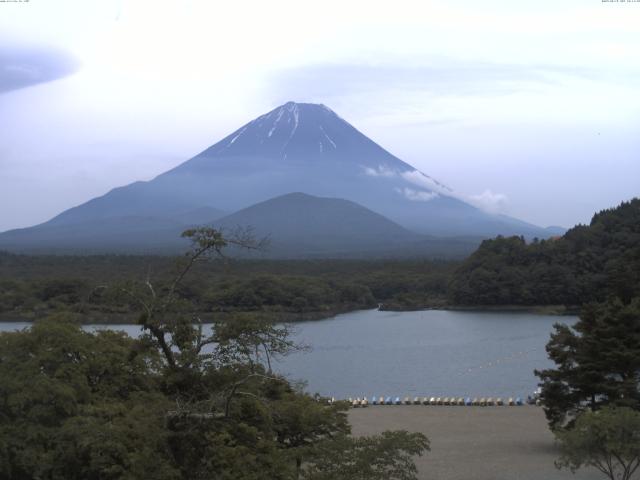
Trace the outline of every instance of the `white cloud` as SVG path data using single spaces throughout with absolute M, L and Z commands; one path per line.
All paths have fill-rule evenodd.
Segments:
M 183 160 L 221 139 L 245 122 L 288 100 L 321 102 L 331 106 L 363 132 L 416 167 L 450 183 L 457 191 L 478 192 L 487 184 L 509 193 L 509 212 L 536 222 L 565 224 L 589 220 L 595 208 L 602 208 L 637 193 L 637 126 L 640 107 L 639 4 L 575 0 L 538 0 L 534 2 L 417 0 L 389 2 L 327 0 L 310 21 L 307 3 L 297 1 L 253 2 L 249 16 L 245 2 L 142 0 L 61 0 L 3 7 L 0 17 L 0 43 L 5 50 L 33 44 L 56 46 L 78 58 L 83 67 L 78 74 L 51 83 L 0 95 L 0 146 L 0 194 L 11 189 L 14 208 L 0 216 L 0 230 L 43 220 L 29 210 L 35 198 L 29 185 L 46 182 L 62 209 L 79 202 L 64 183 L 50 181 L 60 170 L 58 163 L 41 158 L 63 158 L 67 171 L 102 179 L 82 200 L 104 193 L 104 185 L 114 186 L 155 175 L 165 163 L 120 170 L 111 168 L 111 150 L 100 156 L 92 143 L 131 144 L 131 165 L 139 165 L 138 150 L 161 159 L 164 152 Z M 506 196 L 488 191 L 472 197 L 452 192 L 418 171 L 398 172 L 414 191 L 433 191 L 492 209 L 506 208 Z M 563 199 L 563 210 L 541 205 L 538 193 L 519 184 L 523 168 Z M 603 162 L 616 162 L 603 194 L 594 201 L 593 186 L 598 190 Z M 16 181 L 3 169 L 9 154 L 19 160 L 25 180 Z M 373 167 L 364 174 L 390 180 L 393 173 Z M 300 81 L 283 82 L 284 72 L 302 72 Z M 590 169 L 574 163 L 588 155 Z M 565 188 L 569 177 L 576 181 L 574 190 Z
M 452 193 L 452 190 L 450 188 L 425 174 L 417 170 L 410 171 L 406 171 L 401 174 L 402 178 L 411 183 L 418 186 L 432 190 L 444 191 L 446 193 Z
M 386 177 L 391 178 L 397 176 L 398 172 L 384 165 L 378 165 L 377 169 L 369 167 L 364 167 L 365 173 L 366 175 L 376 177 Z
M 455 198 L 470 204 L 487 212 L 495 214 L 500 213 L 505 213 L 509 202 L 508 198 L 505 194 L 499 193 L 495 193 L 488 189 L 477 195 L 467 195 L 456 192 L 429 176 L 417 170 L 403 172 L 400 177 L 419 187 L 429 189 L 429 193 L 423 190 L 415 190 L 410 188 L 398 189 L 396 190 L 410 200 L 417 201 L 428 201 L 439 196 L 441 194 Z
M 409 200 L 413 201 L 417 201 L 426 202 L 434 199 L 440 196 L 435 192 L 430 192 L 410 189 L 406 187 L 402 189 L 398 188 L 395 190 Z
M 504 213 L 505 210 L 508 204 L 508 197 L 504 194 L 492 192 L 489 188 L 480 194 L 468 196 L 470 202 L 477 207 L 482 209 L 490 213 Z

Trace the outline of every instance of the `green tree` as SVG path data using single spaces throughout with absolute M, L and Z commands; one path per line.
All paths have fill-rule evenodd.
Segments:
M 480 246 L 455 272 L 449 286 L 448 298 L 454 304 L 480 305 L 507 304 L 536 305 L 557 305 L 580 306 L 591 301 L 604 301 L 610 296 L 617 296 L 627 304 L 634 297 L 640 296 L 640 199 L 636 198 L 615 208 L 596 213 L 589 226 L 579 225 L 569 230 L 562 237 L 528 243 L 521 237 L 500 237 L 482 242 Z
M 629 408 L 605 407 L 595 412 L 586 411 L 579 415 L 573 428 L 556 434 L 561 450 L 561 457 L 556 463 L 557 468 L 568 468 L 573 472 L 584 466 L 591 466 L 599 470 L 608 478 L 612 480 L 629 480 L 640 465 L 640 413 Z
M 376 439 L 351 439 L 346 416 L 347 403 L 332 404 L 306 394 L 272 371 L 271 358 L 295 349 L 285 328 L 245 315 L 205 327 L 198 316 L 194 290 L 184 287 L 184 280 L 198 262 L 210 255 L 219 256 L 228 244 L 251 248 L 257 245 L 248 237 L 225 237 L 215 229 L 201 228 L 184 232 L 194 242 L 192 251 L 182 259 L 171 282 L 156 286 L 150 277 L 121 288 L 121 293 L 140 308 L 139 324 L 143 333 L 137 340 L 113 331 L 87 332 L 71 319 L 58 317 L 36 323 L 26 331 L 0 334 L 0 480 L 47 479 L 56 480 L 171 479 L 286 480 L 322 471 L 319 459 L 331 460 L 336 471 L 354 472 L 352 461 L 376 465 L 372 472 L 387 472 L 387 478 L 410 479 L 415 470 L 412 458 L 425 450 L 426 438 L 392 431 Z M 348 447 L 349 456 L 337 453 Z
M 604 303 L 585 306 L 578 323 L 573 327 L 557 324 L 546 349 L 550 357 L 558 367 L 535 372 L 541 379 L 542 392 L 541 397 L 547 418 L 552 428 L 560 428 L 571 423 L 578 414 L 587 409 L 595 410 L 604 405 L 611 404 L 630 407 L 640 411 L 640 299 L 636 299 L 627 305 L 615 298 Z
M 40 478 L 59 479 L 133 479 L 149 475 L 159 479 L 179 479 L 166 446 L 165 413 L 171 406 L 168 399 L 158 391 L 158 379 L 155 373 L 160 365 L 160 359 L 154 351 L 135 349 L 135 341 L 123 334 L 111 331 L 85 332 L 67 318 L 58 316 L 35 324 L 27 331 L 0 334 L 0 453 L 0 478 L 16 480 Z
M 314 457 L 305 465 L 302 478 L 306 480 L 413 480 L 417 479 L 417 470 L 413 457 L 421 455 L 430 449 L 428 440 L 422 433 L 409 433 L 405 431 L 384 432 L 380 435 L 360 437 L 356 438 L 344 435 L 321 443 L 317 446 Z
M 304 347 L 290 340 L 290 328 L 286 325 L 275 326 L 269 319 L 264 319 L 255 314 L 240 313 L 234 316 L 231 321 L 215 321 L 212 338 L 216 344 L 216 353 L 219 358 L 223 358 L 226 363 L 240 363 L 245 362 L 251 365 L 259 365 L 266 362 L 267 372 L 272 373 L 272 357 L 287 355 L 294 351 L 304 350 Z
M 350 433 L 350 427 L 347 420 L 347 412 L 350 406 L 347 402 L 339 402 L 329 405 L 309 396 L 290 392 L 282 396 L 281 401 L 274 405 L 273 415 L 274 427 L 278 442 L 294 460 L 296 468 L 296 479 L 300 475 L 303 462 L 311 457 L 319 442 L 330 441 L 337 435 L 345 435 Z

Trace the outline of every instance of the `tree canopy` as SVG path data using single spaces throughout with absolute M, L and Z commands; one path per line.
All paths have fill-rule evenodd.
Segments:
M 179 286 L 181 298 L 191 301 L 203 318 L 212 319 L 241 312 L 261 313 L 274 319 L 313 319 L 329 317 L 342 312 L 376 307 L 381 302 L 390 308 L 405 309 L 444 304 L 450 275 L 458 263 L 420 260 L 375 260 L 366 261 L 344 260 L 303 260 L 289 261 L 221 259 L 212 258 L 209 262 L 198 262 Z M 139 306 L 131 297 L 122 294 L 121 288 L 129 287 L 132 279 L 149 274 L 158 290 L 168 288 L 174 277 L 174 258 L 158 256 L 130 256 L 104 255 L 67 257 L 14 255 L 0 252 L 0 317 L 37 319 L 64 310 L 82 314 L 82 321 L 89 323 L 127 323 L 135 321 Z
M 640 297 L 626 304 L 615 297 L 601 304 L 590 304 L 583 309 L 580 320 L 572 327 L 557 323 L 546 348 L 550 358 L 557 367 L 535 372 L 541 379 L 542 392 L 541 396 L 547 417 L 552 427 L 559 428 L 572 421 L 583 410 L 596 410 L 602 406 L 610 404 L 630 407 L 640 411 Z
M 425 435 L 394 432 L 362 439 L 351 438 L 346 413 L 350 405 L 342 402 L 330 403 L 306 393 L 272 371 L 270 362 L 274 355 L 285 355 L 296 347 L 289 341 L 286 329 L 251 315 L 203 326 L 194 303 L 183 295 L 181 285 L 196 263 L 235 241 L 252 248 L 248 239 L 223 238 L 213 229 L 197 229 L 184 234 L 193 240 L 193 249 L 178 265 L 172 282 L 158 288 L 150 277 L 120 288 L 139 308 L 140 337 L 135 339 L 114 331 L 83 331 L 76 316 L 54 316 L 22 331 L 0 333 L 0 480 L 45 478 L 53 480 L 153 479 L 319 479 L 326 478 L 323 465 L 332 464 L 336 472 L 331 478 L 348 480 L 362 477 L 354 470 L 352 462 L 369 463 L 375 478 L 408 480 L 416 478 L 412 457 L 429 449 Z
M 620 408 L 606 407 L 598 411 L 582 413 L 577 419 L 574 428 L 557 434 L 561 449 L 561 457 L 555 464 L 560 468 L 568 468 L 573 472 L 584 466 L 591 466 L 597 469 L 611 480 L 629 480 L 640 466 L 640 412 L 624 407 Z
M 589 226 L 579 225 L 571 229 L 563 237 L 528 242 L 522 237 L 499 238 L 484 241 L 480 246 L 455 272 L 449 286 L 449 302 L 460 305 L 562 305 L 579 306 L 592 301 L 603 301 L 613 294 L 628 303 L 632 297 L 640 296 L 640 199 L 636 198 L 617 207 L 596 213 Z

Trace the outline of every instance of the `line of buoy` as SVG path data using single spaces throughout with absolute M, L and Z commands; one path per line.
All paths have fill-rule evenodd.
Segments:
M 510 397 L 504 401 L 502 398 L 484 397 L 413 397 L 415 398 L 405 397 L 402 399 L 398 396 L 394 397 L 390 396 L 370 397 L 358 397 L 354 398 L 350 397 L 345 400 L 353 407 L 366 407 L 370 405 L 419 405 L 444 406 L 522 406 L 524 403 L 521 397 Z M 328 403 L 332 404 L 338 401 L 333 397 L 328 399 Z M 539 406 L 541 402 L 537 401 L 534 403 Z
M 482 370 L 487 369 L 498 366 L 509 362 L 513 360 L 519 359 L 525 357 L 529 354 L 535 352 L 539 350 L 538 348 L 534 348 L 524 351 L 514 352 L 510 355 L 498 358 L 484 364 L 478 365 L 473 366 L 465 368 L 457 373 L 458 376 L 466 375 L 472 373 L 473 373 L 477 370 Z

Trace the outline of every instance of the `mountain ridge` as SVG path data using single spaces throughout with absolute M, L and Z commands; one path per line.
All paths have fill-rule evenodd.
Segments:
M 259 251 L 231 248 L 234 256 L 249 258 L 282 258 L 293 259 L 316 258 L 368 258 L 373 256 L 385 258 L 405 258 L 425 256 L 431 258 L 460 258 L 472 252 L 480 244 L 481 238 L 433 238 L 411 232 L 381 215 L 353 202 L 341 199 L 316 197 L 300 192 L 293 192 L 255 204 L 223 217 L 200 223 L 212 226 L 232 236 L 239 230 L 245 231 L 248 226 L 256 239 L 268 238 L 268 249 Z M 38 243 L 32 244 L 20 238 L 20 230 L 13 231 L 16 241 L 12 242 L 12 232 L 0 239 L 0 246 L 13 251 L 39 253 L 77 253 L 92 254 L 115 253 L 140 253 L 177 254 L 188 248 L 188 241 L 180 236 L 183 231 L 196 225 L 149 217 L 114 217 L 78 224 L 40 226 L 48 248 L 42 248 Z M 79 249 L 76 244 L 68 239 L 71 235 L 75 241 L 80 240 L 83 246 Z
M 146 182 L 132 182 L 63 212 L 46 222 L 30 228 L 0 234 L 0 246 L 4 243 L 3 238 L 21 236 L 26 243 L 38 243 L 36 238 L 43 228 L 73 226 L 77 234 L 83 223 L 89 228 L 94 222 L 105 221 L 114 225 L 114 236 L 118 233 L 118 218 L 143 217 L 166 221 L 179 219 L 184 213 L 210 209 L 225 212 L 236 212 L 252 205 L 295 191 L 318 197 L 342 199 L 357 203 L 415 233 L 439 237 L 514 235 L 547 237 L 555 233 L 510 217 L 489 214 L 457 198 L 451 189 L 391 154 L 324 105 L 288 102 L 254 119 L 192 158 Z M 42 247 L 47 247 L 43 238 Z
M 407 258 L 423 256 L 427 251 L 430 258 L 459 258 L 471 253 L 480 243 L 480 238 L 435 238 L 414 233 L 381 215 L 357 203 L 342 199 L 311 196 L 301 192 L 292 192 L 248 207 L 212 223 L 216 228 L 229 231 L 250 225 L 256 238 L 269 238 L 269 250 L 248 256 L 274 258 L 364 258 L 373 256 L 388 258 Z M 247 256 L 247 252 L 237 251 L 233 253 Z

